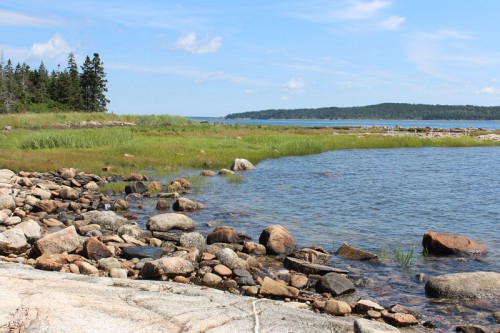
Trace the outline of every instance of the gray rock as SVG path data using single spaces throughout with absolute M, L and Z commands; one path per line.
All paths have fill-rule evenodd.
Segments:
M 197 232 L 189 232 L 191 233 L 186 233 L 181 236 L 179 241 L 179 245 L 183 247 L 191 248 L 195 248 L 201 251 L 205 248 L 206 243 L 205 238 L 204 236 Z
M 144 182 L 140 181 L 132 181 L 128 183 L 125 188 L 125 192 L 127 195 L 133 193 L 137 193 L 141 194 L 146 192 L 148 191 L 148 187 L 147 186 Z
M 70 200 L 74 200 L 78 199 L 80 195 L 80 191 L 74 188 L 66 186 L 63 186 L 60 191 L 59 194 L 59 196 L 63 199 Z
M 319 279 L 316 284 L 316 290 L 319 292 L 329 292 L 334 296 L 343 295 L 341 294 L 351 293 L 355 291 L 355 287 L 353 283 L 349 279 L 344 276 L 340 274 L 334 273 L 328 273 Z
M 243 248 L 243 245 L 239 244 L 221 243 L 216 243 L 212 244 L 206 246 L 205 252 L 212 253 L 210 254 L 216 255 L 221 249 L 228 248 L 236 252 L 241 252 Z
M 18 224 L 21 223 L 21 218 L 18 216 L 11 216 L 6 219 L 5 220 L 3 223 L 5 226 L 13 226 Z
M 215 274 L 211 273 L 207 273 L 203 276 L 202 280 L 202 284 L 206 286 L 210 286 L 212 287 L 220 285 L 222 282 L 222 278 L 219 276 Z
M 161 248 L 150 246 L 131 246 L 123 248 L 122 253 L 124 258 L 128 259 L 139 258 L 137 259 L 150 258 L 157 259 L 161 258 L 164 254 L 164 250 Z
M 400 332 L 398 329 L 392 326 L 382 323 L 366 319 L 356 319 L 354 322 L 354 332 L 357 333 L 383 333 L 396 332 Z
M 235 173 L 234 171 L 227 169 L 224 168 L 219 170 L 219 175 L 225 176 L 230 175 L 234 175 Z
M 32 207 L 36 205 L 41 200 L 32 195 L 28 195 L 25 200 L 25 204 L 26 204 Z
M 123 225 L 118 228 L 117 233 L 120 236 L 127 235 L 132 237 L 138 239 L 140 238 L 143 230 L 134 222 L 131 222 L 133 223 Z
M 433 297 L 446 298 L 467 299 L 490 298 L 494 299 L 500 297 L 500 273 L 494 272 L 469 272 L 465 273 L 458 273 L 431 277 L 424 287 L 428 296 Z
M 1 210 L 0 211 L 0 224 L 4 224 L 3 223 L 9 216 L 10 215 L 5 212 Z
M 15 201 L 14 199 L 11 195 L 5 194 L 0 194 L 0 210 L 7 209 L 11 211 L 14 211 L 16 207 Z
M 23 252 L 30 247 L 25 236 L 22 230 L 13 228 L 0 233 L 0 254 L 6 255 L 11 254 L 18 254 Z
M 40 188 L 35 188 L 32 193 L 32 196 L 44 200 L 48 200 L 50 199 L 52 195 L 50 191 Z
M 238 257 L 238 255 L 232 250 L 228 248 L 224 248 L 224 249 L 219 250 L 216 255 L 217 259 L 224 265 L 228 267 L 233 270 L 240 269 L 248 270 L 249 268 L 248 263 L 244 260 Z
M 194 230 L 195 225 L 193 220 L 187 216 L 181 214 L 173 213 L 165 213 L 150 218 L 147 224 L 147 228 L 152 231 L 159 231 L 163 232 L 168 231 L 172 229 L 178 229 L 186 231 Z
M 141 271 L 142 278 L 150 279 L 154 279 L 159 277 L 163 275 L 171 276 L 188 274 L 194 271 L 194 265 L 189 261 L 180 257 L 164 257 L 153 261 L 146 262 L 144 266 Z
M 118 230 L 121 226 L 126 225 L 131 223 L 127 219 L 122 217 L 118 215 L 112 211 L 91 211 L 83 214 L 85 220 L 89 221 L 89 224 L 96 224 L 100 225 L 102 229 L 112 230 L 114 231 Z
M 98 267 L 103 270 L 103 271 L 108 272 L 113 268 L 121 268 L 121 264 L 120 263 L 117 259 L 113 257 L 108 257 L 110 258 L 103 258 L 99 260 L 98 261 Z
M 84 187 L 85 189 L 93 191 L 97 191 L 99 188 L 99 187 L 96 182 L 92 181 L 91 181 L 84 185 Z
M 16 183 L 16 175 L 13 171 L 6 169 L 1 169 L 0 172 L 0 184 L 4 185 L 2 186 L 8 187 Z
M 126 279 L 128 273 L 126 269 L 116 268 L 112 268 L 109 272 L 109 276 L 112 278 L 121 278 Z
M 174 203 L 172 207 L 173 210 L 182 212 L 187 211 L 194 211 L 200 209 L 206 208 L 206 206 L 200 203 L 191 200 L 186 198 L 178 198 Z
M 256 168 L 255 167 L 252 163 L 245 159 L 237 158 L 233 161 L 233 162 L 230 169 L 233 171 L 242 171 L 253 170 Z
M 28 242 L 32 243 L 36 241 L 41 238 L 41 229 L 40 225 L 35 221 L 30 219 L 28 220 L 23 222 L 15 226 L 14 229 L 20 229 L 24 234 L 28 241 Z
M 69 253 L 75 250 L 80 246 L 80 242 L 79 237 L 74 226 L 71 226 L 62 230 L 49 234 L 35 242 L 32 251 L 35 256 L 38 256 L 44 254 L 57 254 L 65 252 Z

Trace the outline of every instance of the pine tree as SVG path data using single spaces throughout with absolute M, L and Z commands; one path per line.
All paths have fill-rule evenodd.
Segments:
M 16 85 L 14 75 L 14 71 L 12 63 L 10 59 L 8 59 L 7 63 L 4 68 L 4 74 L 5 78 L 4 82 L 5 86 L 4 100 L 5 112 L 8 113 L 12 113 L 15 102 L 15 87 Z
M 71 108 L 75 110 L 79 110 L 83 109 L 83 101 L 81 85 L 80 79 L 80 75 L 78 71 L 78 67 L 75 60 L 74 54 L 71 52 L 68 58 L 68 63 L 67 70 L 69 75 L 68 80 L 68 98 L 67 103 Z
M 3 51 L 2 49 L 0 56 L 0 114 L 5 113 L 7 113 L 7 110 L 5 104 L 6 84 L 5 85 L 6 77 L 4 71 L 4 60 Z
M 48 71 L 42 61 L 38 69 L 32 72 L 31 79 L 33 86 L 33 101 L 36 103 L 44 103 L 48 101 L 49 97 L 49 90 L 50 80 L 49 76 Z
M 107 82 L 102 61 L 100 59 L 98 53 L 94 53 L 92 61 L 88 55 L 82 67 L 81 82 L 85 110 L 89 112 L 104 112 L 108 109 L 106 107 L 109 102 L 106 98 L 105 94 L 108 90 L 106 86 Z

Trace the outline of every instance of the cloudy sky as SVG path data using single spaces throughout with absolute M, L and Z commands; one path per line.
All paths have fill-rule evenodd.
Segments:
M 66 66 L 68 52 L 74 52 L 80 65 L 87 54 L 99 53 L 107 73 L 110 103 L 109 110 L 119 114 L 172 114 L 190 116 L 223 116 L 230 113 L 275 108 L 289 108 L 366 105 L 387 102 L 445 104 L 500 105 L 500 0 L 471 0 L 298 0 L 250 1 L 218 0 L 209 1 L 113 0 L 56 1 L 52 0 L 0 0 L 0 45 L 4 58 L 38 67 L 42 59 L 49 69 Z

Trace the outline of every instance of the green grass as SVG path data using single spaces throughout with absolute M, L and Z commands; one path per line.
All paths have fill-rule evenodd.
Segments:
M 105 166 L 112 166 L 110 173 L 124 174 L 136 172 L 164 175 L 183 168 L 204 169 L 209 161 L 212 169 L 228 168 L 235 158 L 245 158 L 256 164 L 264 159 L 314 154 L 337 149 L 364 149 L 381 148 L 499 146 L 500 143 L 481 141 L 471 137 L 431 139 L 414 136 L 387 136 L 376 130 L 357 128 L 352 130 L 342 129 L 262 126 L 229 126 L 221 124 L 198 123 L 180 117 L 164 116 L 118 116 L 106 114 L 87 114 L 64 113 L 52 114 L 0 115 L 0 128 L 10 123 L 14 126 L 23 125 L 26 129 L 7 131 L 0 131 L 0 168 L 7 168 L 16 171 L 48 171 L 57 170 L 63 167 L 73 167 L 82 171 L 106 174 L 100 170 Z M 120 127 L 61 129 L 54 125 L 64 123 L 77 123 L 81 121 L 117 121 L 132 121 L 142 125 L 130 127 Z M 228 181 L 242 181 L 236 177 Z M 44 127 L 33 131 L 36 126 Z
M 415 244 L 413 247 L 409 247 L 406 251 L 402 250 L 397 247 L 393 247 L 390 251 L 385 244 L 381 248 L 378 257 L 383 260 L 392 261 L 397 263 L 403 268 L 409 268 L 414 257 L 415 251 Z

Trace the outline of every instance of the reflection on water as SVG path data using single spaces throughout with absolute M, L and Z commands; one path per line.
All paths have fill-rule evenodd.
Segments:
M 408 270 L 392 260 L 386 260 L 379 264 L 349 261 L 333 256 L 332 261 L 336 265 L 354 272 L 353 277 L 371 280 L 367 288 L 360 287 L 359 294 L 377 299 L 384 305 L 390 305 L 398 302 L 415 307 L 420 311 L 436 317 L 443 311 L 442 325 L 458 323 L 463 316 L 466 323 L 493 324 L 491 312 L 500 305 L 499 301 L 459 303 L 445 308 L 442 303 L 434 303 L 425 297 L 423 285 L 414 277 L 418 273 L 425 273 L 428 277 L 441 274 L 479 270 L 500 271 L 500 167 L 500 147 L 481 148 L 429 148 L 409 149 L 341 150 L 305 157 L 292 157 L 265 161 L 258 164 L 257 170 L 244 173 L 244 182 L 231 183 L 220 177 L 207 177 L 191 198 L 204 204 L 209 208 L 191 214 L 201 232 L 206 233 L 211 229 L 205 223 L 216 220 L 258 240 L 260 233 L 267 225 L 282 224 L 295 236 L 301 246 L 319 245 L 330 251 L 335 251 L 343 241 L 379 254 L 382 249 L 405 251 L 415 247 L 415 254 Z M 434 231 L 464 235 L 480 241 L 490 247 L 490 254 L 484 257 L 467 259 L 422 257 L 421 238 L 425 231 Z M 141 212 L 154 215 L 154 203 Z

